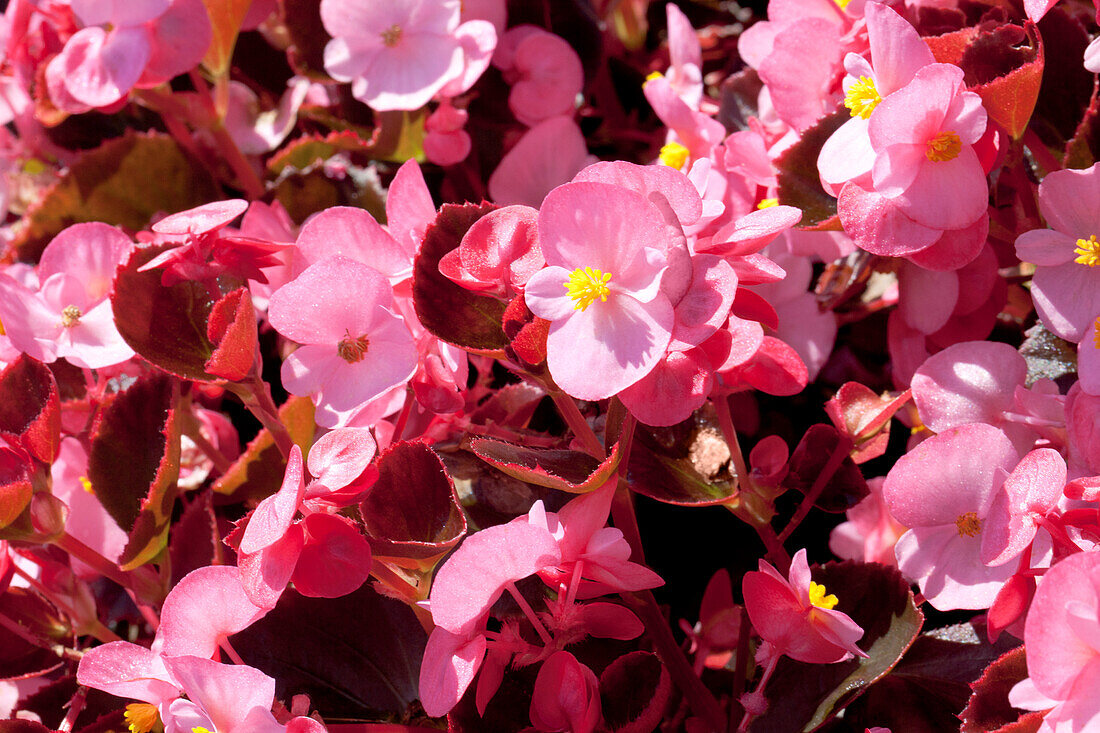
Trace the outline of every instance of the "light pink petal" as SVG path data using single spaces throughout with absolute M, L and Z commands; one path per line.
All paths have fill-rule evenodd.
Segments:
M 404 277 L 412 270 L 412 253 L 400 244 L 365 210 L 352 207 L 337 206 L 328 208 L 310 219 L 303 225 L 297 240 L 297 247 L 292 266 L 292 275 L 297 276 L 310 266 L 327 257 L 341 255 L 369 266 L 388 277 Z
M 867 3 L 864 12 L 872 61 L 874 65 L 877 91 L 883 98 L 907 84 L 921 67 L 934 63 L 934 58 L 928 46 L 919 36 L 915 28 L 885 3 Z
M 73 12 L 85 26 L 109 24 L 116 26 L 128 26 L 139 25 L 154 19 L 163 13 L 169 7 L 169 0 L 72 0 L 71 7 Z
M 900 210 L 895 201 L 875 192 L 866 190 L 851 181 L 842 188 L 838 202 L 838 211 L 844 230 L 860 248 L 872 253 L 889 256 L 902 256 L 918 252 L 937 242 L 943 231 L 918 224 Z
M 669 342 L 674 321 L 673 311 L 666 298 L 658 297 L 648 303 L 640 303 L 627 295 L 609 298 L 607 303 L 594 303 L 584 312 L 577 311 L 567 318 L 552 323 L 548 338 L 548 367 L 557 384 L 567 393 L 577 398 L 593 400 L 607 398 L 632 385 L 651 371 L 663 355 Z
M 307 345 L 299 348 L 285 359 L 281 368 L 281 380 L 284 387 L 289 393 L 299 396 L 313 396 L 321 390 L 323 386 L 331 381 L 335 373 L 345 367 L 347 363 L 337 353 L 334 346 L 326 345 Z
M 773 50 L 775 37 L 782 28 L 777 22 L 760 21 L 750 26 L 738 37 L 738 53 L 750 68 L 758 69 L 765 59 Z
M 538 223 L 538 212 L 531 207 L 515 205 L 501 208 L 491 212 L 474 223 L 463 237 L 457 256 L 463 270 L 479 282 L 492 284 L 504 291 L 503 286 L 521 286 L 545 264 L 539 242 Z
M 926 158 L 926 144 L 920 143 L 915 144 L 905 142 L 888 146 L 879 151 L 871 170 L 874 190 L 880 194 L 893 199 L 903 193 L 911 186 L 924 165 L 928 162 Z
M 1044 516 L 1054 509 L 1066 483 L 1067 467 L 1064 459 L 1055 450 L 1044 448 L 1031 451 L 1025 455 L 1004 482 L 1003 490 L 998 492 L 985 522 L 982 533 L 981 559 L 985 564 L 993 566 L 1008 563 L 1026 549 L 1034 539 L 1037 528 L 1035 518 Z
M 467 538 L 436 573 L 429 597 L 432 615 L 437 625 L 455 634 L 466 635 L 473 632 L 484 615 L 500 596 L 507 584 L 533 575 L 543 568 L 560 564 L 561 552 L 555 539 L 546 529 L 522 522 L 489 527 Z
M 419 165 L 414 159 L 409 159 L 398 169 L 388 191 L 385 206 L 389 233 L 410 258 L 417 252 L 426 229 L 435 220 L 436 210 Z
M 0 274 L 0 319 L 3 323 L 7 337 L 16 349 L 40 361 L 48 363 L 57 360 L 57 338 L 61 328 L 58 314 L 36 293 L 10 277 Z
M 1071 609 L 1083 607 L 1092 609 L 1093 625 L 1097 614 L 1097 579 L 1100 574 L 1100 553 L 1089 552 L 1074 554 L 1053 565 L 1042 578 L 1028 614 L 1024 636 L 1030 677 L 1038 691 L 1048 697 L 1061 700 L 1067 699 L 1078 677 L 1089 667 L 1096 665 L 1097 650 L 1088 643 L 1088 639 L 1071 630 L 1069 617 Z
M 138 80 L 150 56 L 150 35 L 144 27 L 120 28 L 107 32 L 98 27 L 88 27 L 79 31 L 70 38 L 65 47 L 52 64 L 59 64 L 64 71 L 66 89 L 73 98 L 92 107 L 108 106 L 122 99 Z
M 87 650 L 81 659 L 77 671 L 77 680 L 79 684 L 106 692 L 119 697 L 132 698 L 157 705 L 178 697 L 180 693 L 165 667 L 161 656 L 145 647 L 123 641 L 109 643 Z
M 1045 326 L 1062 338 L 1077 343 L 1091 335 L 1095 316 L 1100 313 L 1100 269 L 1090 267 L 1074 262 L 1068 262 L 1062 265 L 1051 267 L 1038 267 L 1032 280 L 1032 295 L 1036 309 Z
M 279 540 L 291 525 L 303 497 L 305 488 L 301 448 L 294 444 L 291 449 L 281 487 L 276 493 L 264 499 L 252 512 L 240 543 L 240 551 L 247 554 L 255 553 Z
M 70 328 L 64 329 L 58 344 L 58 356 L 66 358 L 73 363 L 87 368 L 98 369 L 124 362 L 134 356 L 134 352 L 117 331 L 110 301 L 104 300 L 90 310 L 82 314 L 77 324 Z M 67 336 L 68 344 L 64 343 Z
M 969 609 L 989 609 L 1003 584 L 1016 570 L 1011 564 L 995 568 L 987 567 L 980 559 L 981 536 L 961 536 L 953 524 L 937 527 L 920 527 L 910 530 L 899 539 L 896 548 L 899 568 L 906 577 L 916 579 L 922 592 L 930 603 L 939 610 Z
M 772 53 L 761 63 L 758 70 L 761 78 L 768 86 L 776 111 L 782 119 L 797 130 L 804 130 L 833 108 L 837 99 L 831 95 L 843 57 L 844 49 L 841 39 L 841 29 L 838 24 L 817 18 L 804 18 L 786 27 L 775 36 Z
M 954 531 L 959 517 L 973 511 L 979 519 L 984 516 L 992 500 L 994 489 L 999 485 L 998 470 L 1009 471 L 1018 461 L 1017 451 L 1003 432 L 991 426 L 975 423 L 947 430 L 922 442 L 897 461 L 887 476 L 883 489 L 883 495 L 892 515 L 906 527 L 927 527 L 947 525 Z
M 315 480 L 330 489 L 338 489 L 346 486 L 359 477 L 371 462 L 377 451 L 377 444 L 369 430 L 354 428 L 340 428 L 327 433 L 317 440 L 310 450 L 308 458 L 308 467 Z
M 736 293 L 738 279 L 736 273 L 727 261 L 712 255 L 700 254 L 692 258 L 693 272 L 691 284 L 688 290 L 675 306 L 675 324 L 669 349 L 683 351 L 700 344 L 716 332 L 726 321 Z
M 322 373 L 335 366 L 320 386 L 319 400 L 337 410 L 347 410 L 366 402 L 409 379 L 416 371 L 418 356 L 416 346 L 404 322 L 400 318 L 385 311 L 385 321 L 375 324 L 369 332 L 370 346 L 359 362 L 352 364 L 334 364 L 329 358 L 324 358 L 318 363 Z M 302 364 L 310 368 L 303 360 Z
M 213 31 L 203 0 L 172 0 L 169 8 L 148 27 L 152 36 L 150 57 L 137 84 L 138 88 L 150 88 L 166 82 L 196 66 L 202 59 L 212 41 Z
M 922 145 L 943 130 L 944 119 L 952 101 L 963 87 L 963 71 L 954 65 L 937 63 L 921 68 L 910 83 L 882 100 L 870 118 L 869 133 L 872 145 L 878 151 L 889 146 L 902 143 Z
M 1092 395 L 1100 395 L 1100 347 L 1097 346 L 1097 342 L 1100 338 L 1100 331 L 1094 323 L 1093 334 L 1086 334 L 1079 345 L 1078 350 L 1078 370 L 1079 380 L 1082 390 Z
M 618 396 L 629 411 L 643 424 L 658 426 L 672 426 L 690 417 L 693 412 L 704 404 L 713 384 L 713 368 L 705 355 L 693 350 L 685 352 L 670 352 L 650 373 L 634 384 L 620 392 Z
M 1100 41 L 1094 38 L 1086 48 L 1084 55 L 1083 66 L 1089 71 L 1096 73 L 1100 72 Z
M 675 4 L 669 4 L 666 8 L 670 62 L 673 67 L 678 67 L 693 63 L 696 67 L 702 67 L 702 55 L 699 41 L 695 31 L 687 17 Z
M 497 31 L 489 21 L 476 19 L 466 21 L 459 26 L 455 33 L 464 54 L 464 62 L 462 74 L 449 81 L 440 91 L 440 95 L 446 97 L 455 97 L 465 93 L 473 86 L 489 66 L 498 38 Z
M 70 509 L 65 521 L 65 531 L 92 548 L 111 561 L 115 561 L 121 554 L 128 540 L 127 535 L 107 512 L 93 493 L 85 490 L 79 478 L 87 476 L 87 454 L 80 442 L 74 437 L 64 437 L 61 442 L 58 457 L 51 468 L 52 490 L 53 495 L 65 502 Z M 100 574 L 74 557 L 71 562 L 74 573 L 83 578 L 97 578 Z
M 462 73 L 464 56 L 462 48 L 453 36 L 430 33 L 406 33 L 399 43 L 378 53 L 360 78 L 365 82 L 363 86 L 353 86 L 353 95 L 377 111 L 420 109 L 451 79 Z
M 895 199 L 902 211 L 917 223 L 925 226 L 946 229 L 961 229 L 974 223 L 985 213 L 988 205 L 988 185 L 980 163 L 971 146 L 964 146 L 957 157 L 948 161 L 934 162 L 925 160 L 911 185 Z
M 682 173 L 667 166 L 644 166 L 621 161 L 601 161 L 585 167 L 573 178 L 573 182 L 598 182 L 612 184 L 640 194 L 655 204 L 663 198 L 675 214 L 678 221 L 684 226 L 696 223 L 702 214 L 703 203 L 698 190 L 689 178 Z
M 727 134 L 724 126 L 709 116 L 689 107 L 672 87 L 668 79 L 663 77 L 646 80 L 643 86 L 643 91 L 650 105 L 658 116 L 675 135 L 679 142 L 689 149 L 692 158 L 698 159 L 708 156 L 715 146 L 721 143 Z
M 1028 19 L 1036 23 L 1056 4 L 1057 0 L 1024 0 L 1025 11 Z
M 392 301 L 392 288 L 386 278 L 372 267 L 340 255 L 325 258 L 309 267 L 294 280 L 272 294 L 269 305 L 269 319 L 273 327 L 285 337 L 303 344 L 328 344 L 334 346 L 347 337 L 355 338 L 368 333 L 373 322 L 379 319 L 374 309 L 388 307 Z
M 572 316 L 576 309 L 576 303 L 568 296 L 565 284 L 569 281 L 570 271 L 562 267 L 546 267 L 536 273 L 527 282 L 524 293 L 524 300 L 528 307 L 536 316 L 552 321 L 564 319 Z
M 97 301 L 108 294 L 117 267 L 135 245 L 119 228 L 96 222 L 74 224 L 61 232 L 44 248 L 38 267 L 39 280 L 43 282 L 55 273 L 61 272 L 80 277 L 91 301 Z
M 447 714 L 461 699 L 480 667 L 486 651 L 486 637 L 479 634 L 469 638 L 465 635 L 453 634 L 442 627 L 436 627 L 429 637 L 421 664 L 419 682 L 420 700 L 425 712 L 432 717 L 440 717 Z
M 606 525 L 615 491 L 617 480 L 610 480 L 591 492 L 575 498 L 568 502 L 557 515 L 557 519 L 564 531 L 564 537 L 559 539 L 563 562 L 573 562 L 586 552 L 591 540 Z
M 241 199 L 231 199 L 208 204 L 169 216 L 152 225 L 152 230 L 158 233 L 168 235 L 182 235 L 212 231 L 228 224 L 247 210 L 248 202 Z
M 238 553 L 237 561 L 241 576 L 242 585 L 249 600 L 260 608 L 273 609 L 290 581 L 305 543 L 301 527 L 296 524 L 289 527 L 287 532 L 272 544 L 252 554 Z
M 577 96 L 583 85 L 583 69 L 578 55 L 566 41 L 553 33 L 542 32 L 529 34 L 516 47 L 513 58 L 513 72 L 519 75 L 519 80 L 514 84 L 509 97 L 509 107 L 518 120 L 529 126 L 555 116 L 572 114 Z
M 539 207 L 549 191 L 573 178 L 590 160 L 583 133 L 571 116 L 561 116 L 546 120 L 528 130 L 505 156 L 489 178 L 488 188 L 491 198 L 500 205 L 517 204 Z
M 848 120 L 829 137 L 822 147 L 818 157 L 817 166 L 823 183 L 837 188 L 847 181 L 869 174 L 875 161 L 875 151 L 871 146 L 868 134 L 868 120 L 857 116 Z
M 1094 233 L 1100 236 L 1100 164 L 1096 164 L 1085 170 L 1066 169 L 1053 172 L 1044 177 L 1039 188 L 1039 199 L 1040 211 L 1051 227 L 1073 238 L 1087 238 Z
M 353 522 L 345 517 L 338 515 L 317 513 L 308 515 L 302 523 L 306 541 L 292 577 L 296 589 L 303 595 L 311 597 L 336 598 L 349 594 L 359 588 L 370 576 L 372 554 L 369 544 Z
M 244 665 L 224 665 L 206 658 L 188 655 L 166 658 L 165 663 L 172 675 L 187 693 L 189 699 L 201 706 L 219 731 L 231 732 L 246 719 L 254 708 L 270 710 L 275 694 L 275 680 L 257 669 Z
M 1056 266 L 1072 261 L 1075 257 L 1074 251 L 1077 238 L 1051 229 L 1038 229 L 1025 232 L 1016 239 L 1015 246 L 1017 257 L 1022 261 L 1045 266 Z
M 1011 408 L 1016 387 L 1023 384 L 1027 372 L 1025 360 L 1009 345 L 991 342 L 968 342 L 951 346 L 928 359 L 917 371 L 912 380 L 913 396 L 924 424 L 937 433 L 954 427 L 973 422 L 993 423 L 1000 420 L 1003 412 Z
M 243 589 L 239 570 L 232 566 L 206 566 L 193 571 L 183 578 L 166 597 L 161 613 L 161 622 L 154 647 L 167 656 L 189 654 L 208 658 L 213 655 L 220 640 L 247 627 L 266 614 L 267 610 L 256 605 L 249 600 Z
M 904 319 L 909 325 L 926 334 L 934 333 L 946 324 L 955 308 L 959 293 L 959 278 L 954 272 L 936 272 L 906 263 L 899 274 L 899 309 Z
M 584 623 L 585 630 L 589 635 L 599 638 L 607 638 L 623 640 L 629 640 L 639 637 L 644 630 L 644 625 L 632 611 L 618 604 L 602 602 L 594 602 L 582 605 L 580 609 Z
M 931 245 L 919 251 L 905 255 L 910 262 L 929 270 L 943 271 L 958 270 L 972 263 L 985 248 L 989 227 L 989 217 L 983 215 L 973 224 L 961 230 L 944 230 L 939 238 Z

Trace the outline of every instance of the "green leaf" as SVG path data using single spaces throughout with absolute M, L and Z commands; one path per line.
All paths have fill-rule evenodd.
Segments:
M 809 227 L 829 219 L 837 213 L 837 199 L 825 192 L 821 184 L 817 164 L 818 157 L 825 142 L 850 116 L 849 111 L 842 107 L 837 111 L 819 120 L 803 133 L 799 141 L 784 151 L 775 161 L 778 174 L 778 196 L 780 204 L 797 207 L 803 211 L 802 227 Z
M 657 428 L 637 425 L 629 459 L 628 480 L 633 490 L 658 501 L 681 506 L 704 506 L 725 503 L 736 495 L 737 481 L 728 469 L 729 449 L 716 425 L 712 424 L 704 411 L 698 411 L 695 415 L 682 423 L 668 428 Z
M 285 472 L 286 463 L 267 428 L 263 428 L 251 442 L 226 473 L 217 478 L 213 485 L 214 493 L 230 496 L 230 501 L 259 501 L 275 493 L 281 485 Z M 292 439 L 306 456 L 311 446 L 315 429 L 313 404 L 308 397 L 291 396 L 278 410 L 280 422 L 286 426 Z
M 59 181 L 46 192 L 26 213 L 12 244 L 18 258 L 25 261 L 37 261 L 46 245 L 62 230 L 76 223 L 98 221 L 135 231 L 145 228 L 154 214 L 183 211 L 221 198 L 221 193 L 211 176 L 185 153 L 171 137 L 158 133 L 129 133 L 79 155 Z

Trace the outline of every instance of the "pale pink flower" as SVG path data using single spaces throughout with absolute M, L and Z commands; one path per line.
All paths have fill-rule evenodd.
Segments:
M 247 86 L 237 81 L 230 81 L 230 95 L 224 123 L 227 131 L 242 152 L 248 154 L 261 154 L 275 149 L 289 134 L 296 123 L 298 111 L 310 90 L 311 82 L 303 77 L 294 77 L 288 84 L 288 88 L 281 96 L 278 107 L 268 110 L 262 110 L 258 96 Z
M 544 731 L 568 731 L 572 733 L 592 733 L 601 722 L 601 699 L 598 681 L 594 672 L 566 651 L 558 651 L 549 657 L 540 669 L 534 685 L 530 710 L 530 719 L 537 729 Z
M 52 490 L 53 495 L 65 502 L 69 509 L 65 521 L 65 531 L 113 562 L 120 556 L 128 541 L 127 534 L 107 512 L 91 490 L 91 485 L 87 477 L 88 461 L 87 453 L 79 441 L 72 437 L 65 437 L 61 442 L 57 458 L 51 468 Z M 72 561 L 73 572 L 83 578 L 98 578 L 98 573 L 74 557 Z
M 829 547 L 838 557 L 863 562 L 877 562 L 888 565 L 896 565 L 895 548 L 896 542 L 907 529 L 892 517 L 882 495 L 883 477 L 876 477 L 867 481 L 870 491 L 869 495 L 846 512 L 847 521 L 834 528 L 830 534 Z
M 488 188 L 491 199 L 500 205 L 519 204 L 537 208 L 552 189 L 571 180 L 575 175 L 594 159 L 588 152 L 583 133 L 571 116 L 558 116 L 546 120 L 528 130 L 504 157 L 489 178 Z
M 525 125 L 533 126 L 544 120 L 561 115 L 571 116 L 584 81 L 582 65 L 576 52 L 564 39 L 552 33 L 528 26 L 519 26 L 507 31 L 502 41 L 511 48 L 507 59 L 510 63 L 502 68 L 505 80 L 513 85 L 509 98 L 509 106 L 516 118 Z
M 171 675 L 187 695 L 188 699 L 177 699 L 160 708 L 166 733 L 192 733 L 197 730 L 206 730 L 212 733 L 282 733 L 286 727 L 277 722 L 271 712 L 275 691 L 275 680 L 257 669 L 244 665 L 224 665 L 206 658 L 185 655 L 165 658 L 164 663 Z

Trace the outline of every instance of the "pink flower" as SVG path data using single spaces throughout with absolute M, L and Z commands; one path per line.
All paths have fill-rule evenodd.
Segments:
M 834 528 L 830 534 L 829 547 L 838 557 L 864 562 L 877 562 L 889 565 L 896 565 L 895 548 L 896 542 L 907 529 L 892 517 L 882 495 L 883 477 L 868 479 L 869 495 L 846 512 L 847 521 Z
M 324 54 L 326 70 L 338 81 L 352 82 L 353 96 L 376 110 L 411 110 L 421 108 L 449 82 L 463 74 L 466 62 L 465 52 L 458 37 L 465 32 L 459 24 L 460 4 L 457 0 L 396 0 L 380 3 L 370 0 L 321 0 L 320 13 L 325 28 L 333 38 L 326 46 Z M 485 26 L 495 39 L 495 32 L 487 21 L 467 21 Z
M 568 731 L 572 733 L 592 733 L 601 721 L 601 700 L 598 681 L 592 670 L 578 661 L 567 651 L 558 651 L 548 658 L 541 668 L 535 681 L 530 710 L 531 722 L 541 731 Z
M 547 363 L 552 376 L 567 393 L 582 399 L 602 399 L 617 393 L 641 379 L 657 365 L 671 339 L 674 320 L 672 304 L 662 288 L 662 280 L 673 249 L 684 244 L 669 243 L 665 221 L 659 209 L 637 193 L 618 186 L 586 182 L 563 185 L 549 194 L 539 213 L 540 243 L 548 266 L 530 278 L 525 289 L 525 301 L 534 314 L 551 321 L 547 346 Z
M 581 92 L 584 79 L 582 65 L 576 52 L 561 36 L 528 26 L 519 26 L 508 30 L 501 42 L 510 46 L 509 64 L 502 69 L 506 81 L 513 85 L 509 98 L 509 106 L 516 118 L 525 125 L 533 126 L 542 121 L 560 115 L 572 116 L 575 107 L 577 95 Z
M 788 579 L 784 579 L 774 567 L 761 560 L 758 571 L 746 573 L 743 580 L 744 606 L 757 633 L 779 652 L 799 661 L 814 663 L 831 663 L 845 660 L 854 656 L 868 656 L 855 644 L 863 635 L 863 631 L 848 615 L 833 609 L 839 601 L 835 595 L 830 595 L 825 587 L 812 581 L 805 550 L 801 549 L 793 557 Z
M 392 291 L 389 283 L 379 272 L 359 262 L 337 255 L 320 260 L 270 297 L 269 320 L 282 335 L 304 345 L 285 359 L 282 369 L 283 385 L 293 394 L 311 396 L 316 404 L 326 404 L 337 410 L 348 410 L 371 400 L 411 377 L 417 366 L 417 352 L 411 336 L 403 321 L 392 312 Z
M 489 178 L 488 187 L 491 198 L 500 205 L 519 204 L 535 207 L 540 206 L 548 192 L 554 188 L 569 181 L 591 161 L 582 132 L 571 116 L 558 116 L 546 120 L 528 130 L 504 157 Z
M 212 733 L 282 733 L 286 727 L 277 722 L 271 712 L 275 691 L 275 680 L 257 669 L 244 665 L 226 665 L 198 656 L 166 657 L 163 662 L 189 699 L 176 699 L 161 708 L 166 733 L 192 733 L 197 730 L 206 730 Z

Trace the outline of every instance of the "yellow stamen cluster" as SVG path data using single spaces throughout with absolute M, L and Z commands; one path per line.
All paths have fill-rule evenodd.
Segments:
M 952 160 L 960 154 L 962 146 L 960 136 L 952 131 L 943 131 L 928 141 L 926 152 L 927 160 L 934 162 L 943 162 Z
M 6 335 L 6 332 L 1 319 L 0 321 L 0 336 L 5 335 Z
M 349 332 L 345 329 L 345 338 L 340 341 L 337 346 L 337 352 L 340 357 L 348 363 L 352 364 L 360 362 L 368 351 L 370 342 L 366 335 L 361 335 L 357 337 L 352 337 Z
M 1088 240 L 1080 239 L 1076 241 L 1077 246 L 1074 252 L 1077 256 L 1074 262 L 1092 267 L 1100 265 L 1100 242 L 1097 242 L 1096 235 L 1091 235 Z
M 838 603 L 838 598 L 832 594 L 827 595 L 827 591 L 824 585 L 811 581 L 809 588 L 809 600 L 814 606 L 828 610 L 832 610 Z
M 213 733 L 206 728 L 202 726 L 197 726 L 192 728 L 192 733 Z
M 652 81 L 658 79 L 663 78 L 663 74 L 659 71 L 653 71 L 646 76 L 646 81 Z
M 979 534 L 981 530 L 981 521 L 975 512 L 967 512 L 958 516 L 956 520 L 957 530 L 960 537 L 973 537 Z
M 607 284 L 612 277 L 612 273 L 604 273 L 600 270 L 589 267 L 582 268 L 578 267 L 563 284 L 570 298 L 575 301 L 574 308 L 583 312 L 597 299 L 605 303 L 610 292 Z
M 846 10 L 847 7 L 851 0 L 834 0 L 837 6 L 842 10 Z
M 91 482 L 88 477 L 81 475 L 78 479 L 84 491 L 90 494 L 94 494 L 93 486 Z
M 772 207 L 778 206 L 779 202 L 779 198 L 764 198 L 757 204 L 756 208 L 760 210 Z
M 381 33 L 381 35 L 384 45 L 388 47 L 395 47 L 400 41 L 403 34 L 402 28 L 396 24 Z
M 869 118 L 876 106 L 882 101 L 872 78 L 862 76 L 850 86 L 845 96 L 844 104 L 850 111 L 852 117 Z
M 124 713 L 124 719 L 131 733 L 149 733 L 159 721 L 158 712 L 156 706 L 148 703 L 131 703 L 126 706 Z
M 680 171 L 690 156 L 689 150 L 681 144 L 676 142 L 669 142 L 662 147 L 659 154 L 660 163 Z
M 66 328 L 71 328 L 78 324 L 81 317 L 83 315 L 81 310 L 73 304 L 65 307 L 62 311 L 61 325 Z

